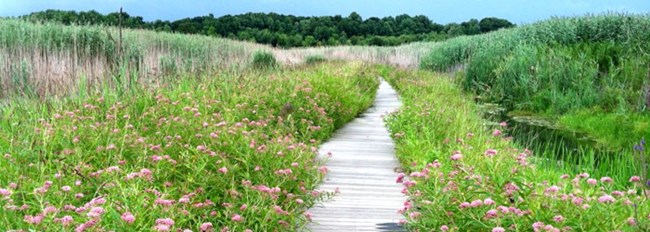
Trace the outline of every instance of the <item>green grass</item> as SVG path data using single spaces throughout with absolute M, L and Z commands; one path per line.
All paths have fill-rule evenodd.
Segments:
M 430 231 L 448 227 L 451 231 L 490 231 L 500 226 L 508 231 L 532 231 L 535 223 L 549 225 L 553 228 L 580 231 L 637 231 L 650 225 L 650 205 L 647 197 L 643 197 L 643 191 L 649 191 L 638 182 L 629 182 L 630 176 L 618 177 L 612 176 L 613 182 L 607 184 L 606 174 L 596 166 L 591 165 L 595 155 L 587 153 L 581 159 L 584 165 L 577 165 L 545 158 L 547 155 L 520 148 L 504 135 L 495 135 L 494 131 L 505 129 L 494 125 L 481 117 L 482 111 L 473 100 L 454 79 L 444 75 L 425 72 L 392 71 L 386 68 L 382 74 L 398 91 L 404 104 L 400 111 L 388 117 L 387 122 L 396 142 L 396 152 L 407 171 L 408 180 L 404 180 L 405 190 L 410 197 L 403 212 L 407 219 L 407 228 L 414 231 Z M 611 160 L 618 170 L 628 172 L 635 169 L 615 160 Z M 598 202 L 600 197 L 614 195 L 615 203 Z M 631 226 L 629 221 L 637 218 L 643 227 Z M 626 192 L 621 197 L 616 191 Z M 453 157 L 459 153 L 463 157 Z M 596 182 L 593 186 L 587 182 Z
M 650 138 L 650 115 L 646 114 L 632 113 L 625 114 L 615 113 L 596 112 L 588 110 L 562 115 L 558 120 L 559 124 L 572 130 L 585 132 L 593 136 L 606 146 L 610 145 L 614 147 L 625 147 L 629 150 L 632 150 L 634 144 L 629 144 L 630 138 Z
M 0 169 L 4 171 L 0 178 L 0 228 L 42 231 L 68 231 L 86 224 L 95 224 L 91 230 L 144 231 L 153 230 L 157 219 L 171 218 L 174 222 L 172 229 L 189 229 L 197 231 L 202 224 L 209 223 L 217 230 L 228 228 L 232 231 L 286 231 L 301 228 L 308 219 L 303 213 L 316 201 L 328 193 L 311 192 L 322 176 L 321 163 L 316 160 L 316 147 L 334 131 L 372 104 L 378 81 L 372 67 L 359 64 L 328 63 L 294 70 L 252 71 L 235 74 L 220 74 L 179 78 L 166 87 L 152 88 L 133 87 L 134 91 L 119 93 L 113 90 L 87 93 L 43 102 L 35 99 L 15 98 L 0 109 Z M 135 221 L 130 224 L 119 217 L 128 212 L 135 216 Z M 66 226 L 60 221 L 68 215 L 72 221 Z M 88 214 L 95 208 L 99 215 Z
M 480 102 L 496 103 L 510 111 L 525 111 L 562 122 L 577 120 L 570 115 L 576 114 L 641 115 L 626 117 L 626 122 L 616 122 L 623 128 L 629 128 L 648 123 L 647 111 L 649 78 L 650 47 L 647 42 L 650 38 L 650 16 L 646 15 L 609 13 L 607 14 L 567 18 L 555 18 L 528 25 L 477 36 L 456 38 L 441 43 L 431 49 L 430 54 L 422 59 L 421 67 L 426 70 L 445 71 L 459 64 L 464 64 L 465 70 L 461 84 L 464 89 L 477 95 Z M 599 120 L 585 120 L 591 124 L 587 128 L 567 127 L 589 133 L 615 150 L 628 149 L 645 134 L 636 132 L 617 138 L 608 135 L 618 134 L 619 127 L 599 126 Z

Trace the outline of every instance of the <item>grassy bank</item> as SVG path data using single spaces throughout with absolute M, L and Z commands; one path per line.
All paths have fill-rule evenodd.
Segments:
M 631 151 L 634 144 L 644 137 L 650 137 L 649 130 L 644 129 L 650 121 L 648 113 L 650 102 L 650 46 L 647 42 L 650 38 L 650 17 L 646 15 L 618 14 L 605 14 L 571 18 L 556 18 L 520 27 L 478 36 L 457 38 L 438 44 L 422 62 L 422 67 L 429 70 L 444 71 L 463 63 L 465 70 L 462 85 L 465 90 L 477 94 L 480 102 L 496 103 L 510 111 L 516 111 L 548 118 L 565 128 L 589 134 L 605 145 L 617 150 Z M 626 131 L 623 137 L 615 138 L 611 135 L 620 134 L 617 128 L 632 128 L 638 128 Z M 603 123 L 603 118 L 617 119 Z M 576 119 L 582 122 L 582 126 L 575 124 Z
M 14 99 L 0 111 L 0 169 L 4 171 L 0 179 L 0 228 L 41 231 L 96 230 L 138 231 L 190 229 L 196 231 L 227 228 L 231 231 L 281 231 L 294 230 L 310 218 L 303 214 L 313 202 L 326 194 L 311 191 L 326 171 L 315 159 L 317 145 L 339 127 L 371 105 L 378 82 L 372 67 L 359 64 L 331 63 L 284 71 L 252 71 L 239 74 L 221 74 L 179 78 L 167 86 L 156 88 L 132 87 L 133 91 L 119 93 L 111 90 L 48 101 Z
M 382 75 L 397 89 L 404 104 L 400 111 L 388 118 L 389 127 L 396 140 L 397 155 L 407 170 L 404 190 L 410 197 L 402 212 L 408 217 L 407 227 L 414 231 L 611 231 L 636 231 L 650 226 L 650 205 L 644 194 L 650 194 L 648 188 L 644 188 L 639 176 L 611 177 L 597 170 L 589 163 L 579 166 L 566 164 L 537 157 L 535 152 L 519 148 L 500 132 L 508 125 L 493 126 L 480 116 L 482 112 L 471 96 L 463 93 L 462 88 L 452 78 L 426 72 L 391 71 L 386 69 Z

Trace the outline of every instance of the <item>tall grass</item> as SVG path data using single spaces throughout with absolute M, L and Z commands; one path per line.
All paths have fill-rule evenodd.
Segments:
M 394 47 L 370 47 L 358 46 L 326 47 L 284 50 L 256 44 L 196 35 L 184 35 L 150 31 L 125 29 L 123 33 L 122 47 L 118 48 L 119 41 L 117 28 L 100 26 L 66 26 L 54 23 L 37 24 L 13 19 L 0 19 L 0 98 L 11 96 L 45 97 L 54 95 L 61 96 L 77 92 L 82 87 L 88 90 L 107 87 L 125 89 L 137 82 L 149 85 L 160 85 L 166 83 L 169 78 L 191 74 L 198 75 L 217 72 L 241 71 L 251 65 L 253 52 L 272 52 L 280 64 L 297 65 L 304 63 L 308 57 L 321 56 L 327 59 L 335 59 L 352 61 L 357 60 L 414 68 L 420 63 L 420 59 L 436 43 L 416 43 Z
M 66 26 L 53 23 L 36 24 L 12 19 L 0 19 L 0 78 L 0 98 L 17 93 L 24 95 L 33 95 L 41 98 L 52 95 L 63 95 L 77 91 L 83 75 L 86 87 L 109 85 L 127 85 L 134 82 L 154 84 L 159 83 L 163 77 L 193 73 L 198 75 L 245 67 L 250 61 L 252 52 L 259 50 L 271 50 L 265 46 L 195 35 L 184 35 L 138 30 L 124 30 L 120 49 L 117 28 L 97 26 Z
M 562 117 L 573 118 L 581 117 L 581 122 L 598 122 L 598 117 L 619 118 L 623 115 L 638 114 L 642 116 L 629 118 L 637 121 L 622 120 L 610 121 L 610 125 L 600 124 L 577 126 L 569 120 L 557 120 L 560 126 L 591 134 L 604 145 L 616 149 L 629 151 L 634 143 L 649 132 L 628 134 L 622 139 L 612 139 L 610 135 L 616 133 L 612 128 L 628 128 L 634 125 L 644 125 L 650 122 L 648 115 L 650 76 L 650 23 L 650 15 L 609 13 L 600 15 L 590 15 L 582 17 L 558 18 L 478 36 L 456 38 L 436 45 L 422 61 L 421 67 L 429 70 L 446 71 L 455 65 L 462 64 L 465 69 L 462 86 L 466 90 L 478 95 L 478 101 L 496 103 L 508 110 L 526 114 L 536 114 L 555 120 Z
M 303 63 L 310 57 L 323 57 L 327 59 L 354 61 L 363 61 L 369 63 L 391 65 L 404 68 L 417 68 L 421 61 L 421 58 L 428 54 L 431 49 L 438 45 L 434 42 L 417 42 L 409 44 L 393 47 L 365 46 L 346 46 L 322 47 L 295 49 L 281 50 L 275 50 L 276 56 L 281 61 L 287 63 Z
M 494 102 L 498 102 L 511 109 L 527 110 L 539 112 L 564 113 L 577 108 L 587 108 L 597 106 L 609 111 L 616 111 L 621 109 L 634 111 L 643 110 L 646 104 L 642 89 L 650 83 L 649 73 L 650 47 L 647 42 L 650 38 L 650 16 L 627 14 L 605 14 L 570 18 L 556 18 L 533 24 L 477 36 L 456 38 L 439 44 L 422 60 L 421 67 L 431 70 L 445 71 L 454 65 L 461 63 L 466 64 L 465 89 L 473 91 Z

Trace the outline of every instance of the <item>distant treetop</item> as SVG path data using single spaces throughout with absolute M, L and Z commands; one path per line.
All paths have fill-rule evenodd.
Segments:
M 288 15 L 283 15 L 275 13 L 249 13 L 237 15 L 227 15 L 215 18 L 213 14 L 202 16 L 171 21 L 156 20 L 151 22 L 145 22 L 141 16 L 132 16 L 124 11 L 121 16 L 123 27 L 129 28 L 191 34 L 198 34 L 250 41 L 280 47 L 299 47 L 332 45 L 365 45 L 392 46 L 417 41 L 438 41 L 461 35 L 473 35 L 516 26 L 507 20 L 491 17 L 480 20 L 474 19 L 459 24 L 451 23 L 444 25 L 432 22 L 428 17 L 423 15 L 411 16 L 404 14 L 394 17 L 390 16 L 381 18 L 371 17 L 364 20 L 358 13 L 352 12 L 348 17 L 336 16 L 317 16 L 308 17 Z M 29 20 L 39 22 L 56 22 L 65 24 L 118 26 L 120 13 L 116 12 L 105 15 L 93 10 L 84 12 L 53 10 L 45 10 L 20 17 Z

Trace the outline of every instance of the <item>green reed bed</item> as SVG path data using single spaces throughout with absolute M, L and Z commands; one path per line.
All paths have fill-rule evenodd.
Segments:
M 650 207 L 647 196 L 650 192 L 642 176 L 636 175 L 616 178 L 604 175 L 595 167 L 587 165 L 577 165 L 537 156 L 536 151 L 519 148 L 500 131 L 507 129 L 508 125 L 493 125 L 481 117 L 482 112 L 473 99 L 462 91 L 462 87 L 454 79 L 438 74 L 384 70 L 383 75 L 398 91 L 404 104 L 400 110 L 386 119 L 397 144 L 397 155 L 406 169 L 405 178 L 398 179 L 404 186 L 404 192 L 410 196 L 402 212 L 407 217 L 406 228 L 416 231 L 636 231 L 650 228 Z
M 648 110 L 650 106 L 650 45 L 650 16 L 646 15 L 612 13 L 569 18 L 556 18 L 532 24 L 479 36 L 461 37 L 444 42 L 433 48 L 428 56 L 423 59 L 421 67 L 428 70 L 445 71 L 455 65 L 463 64 L 465 69 L 461 78 L 464 89 L 478 95 L 477 100 L 481 102 L 495 103 L 507 110 L 544 117 L 561 128 L 587 134 L 600 144 L 618 152 L 631 153 L 633 145 L 641 139 L 650 137 Z
M 371 67 L 358 64 L 329 63 L 295 70 L 253 71 L 236 74 L 223 74 L 181 78 L 164 87 L 156 88 L 134 87 L 135 91 L 119 92 L 109 90 L 44 102 L 18 98 L 3 106 L 0 112 L 0 170 L 0 228 L 7 229 L 42 231 L 174 231 L 188 229 L 196 231 L 292 231 L 302 227 L 311 216 L 305 210 L 329 193 L 312 191 L 327 169 L 316 158 L 316 147 L 337 128 L 353 118 L 372 104 L 378 81 Z

